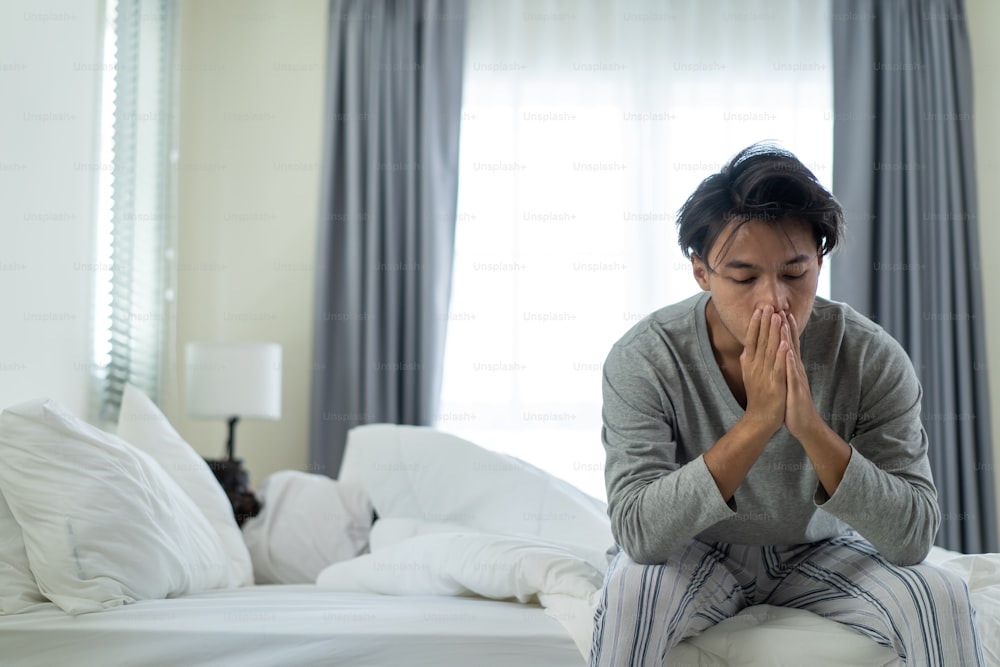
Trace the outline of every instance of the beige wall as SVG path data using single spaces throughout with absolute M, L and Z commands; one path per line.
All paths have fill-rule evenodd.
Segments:
M 183 414 L 183 350 L 188 340 L 264 340 L 280 343 L 284 348 L 282 418 L 278 421 L 242 421 L 237 428 L 237 454 L 244 458 L 255 482 L 276 470 L 307 467 L 315 254 L 328 2 L 319 0 L 183 0 L 179 26 L 179 159 L 176 176 L 178 226 L 177 265 L 177 382 L 171 393 L 177 401 L 164 404 L 168 416 L 185 438 L 204 456 L 221 456 L 226 432 L 224 423 L 190 420 Z
M 966 7 L 970 35 L 974 76 L 974 125 L 979 203 L 979 226 L 984 292 L 988 367 L 991 389 L 991 412 L 993 419 L 994 476 L 997 490 L 1000 491 L 1000 288 L 1000 265 L 994 257 L 1000 248 L 1000 227 L 996 224 L 1000 211 L 1000 204 L 995 197 L 1000 179 L 1000 84 L 1000 41 L 996 39 L 995 28 L 1000 25 L 1000 4 L 993 0 L 967 0 Z

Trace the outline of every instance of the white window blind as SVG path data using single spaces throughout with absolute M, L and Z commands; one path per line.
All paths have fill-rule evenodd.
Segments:
M 647 3 L 585 2 L 489 2 L 472 2 L 468 28 L 460 164 L 459 210 L 441 412 L 436 425 L 487 447 L 518 456 L 604 499 L 604 454 L 601 442 L 601 366 L 612 344 L 645 314 L 699 290 L 676 244 L 675 213 L 697 184 L 743 147 L 759 140 L 775 140 L 796 153 L 829 188 L 832 171 L 832 76 L 828 4 L 793 0 Z M 820 294 L 829 294 L 828 279 L 823 278 Z
M 125 382 L 137 385 L 156 401 L 166 335 L 172 321 L 172 285 L 169 264 L 173 234 L 171 219 L 169 166 L 173 133 L 172 94 L 172 54 L 175 4 L 166 0 L 108 0 L 105 45 L 101 176 L 99 186 L 97 296 L 96 300 L 94 362 L 99 420 L 116 421 Z

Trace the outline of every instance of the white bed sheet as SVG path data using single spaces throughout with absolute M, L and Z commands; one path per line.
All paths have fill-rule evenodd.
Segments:
M 305 584 L 266 586 L 214 591 L 175 599 L 146 601 L 81 616 L 68 616 L 51 603 L 24 614 L 0 616 L 0 664 L 4 667 L 49 667 L 53 665 L 164 667 L 177 665 L 236 666 L 242 667 L 342 665 L 352 667 L 401 665 L 449 667 L 455 665 L 538 667 L 580 666 L 586 664 L 564 625 L 589 622 L 592 610 L 558 606 L 545 611 L 537 606 L 467 597 L 433 596 L 396 596 L 328 591 Z M 835 623 L 798 611 L 762 606 L 751 608 L 676 647 L 666 661 L 671 667 L 714 667 L 748 665 L 896 666 L 902 663 L 890 653 Z M 977 573 L 969 578 L 988 664 L 1000 666 L 1000 589 L 990 583 L 1000 560 L 994 557 L 962 556 L 956 562 Z
M 581 655 L 563 626 L 540 607 L 478 598 L 422 596 L 403 597 L 323 591 L 312 585 L 275 585 L 216 591 L 174 599 L 145 601 L 92 614 L 68 616 L 53 605 L 20 615 L 0 616 L 0 663 L 6 667 L 49 667 L 59 665 L 150 667 L 188 665 L 258 667 L 340 665 L 354 667 L 403 665 L 445 667 L 457 666 L 581 667 Z

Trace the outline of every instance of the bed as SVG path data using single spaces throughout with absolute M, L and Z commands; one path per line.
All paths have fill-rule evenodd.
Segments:
M 274 475 L 260 485 L 265 510 L 239 530 L 227 501 L 207 467 L 146 397 L 128 387 L 116 436 L 87 425 L 51 401 L 31 401 L 0 412 L 0 665 L 504 665 L 555 667 L 586 664 L 592 616 L 611 536 L 603 504 L 529 465 L 429 428 L 371 425 L 352 430 L 339 480 L 290 471 Z M 758 605 L 672 650 L 668 665 L 902 665 L 897 656 L 839 624 L 798 611 Z M 930 559 L 961 574 L 970 585 L 989 665 L 1000 665 L 1000 556 L 964 555 L 935 548 Z
M 166 600 L 144 601 L 94 614 L 70 616 L 53 607 L 1 619 L 0 660 L 1 664 L 46 667 L 63 664 L 132 666 L 221 665 L 279 665 L 298 666 L 341 665 L 381 667 L 396 665 L 432 666 L 517 665 L 528 667 L 579 667 L 582 659 L 561 625 L 538 608 L 508 602 L 438 596 L 394 597 L 324 591 L 305 584 L 257 586 L 215 591 Z

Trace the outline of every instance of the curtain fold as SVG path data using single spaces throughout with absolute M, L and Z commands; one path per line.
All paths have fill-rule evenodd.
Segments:
M 355 425 L 374 422 L 430 425 L 437 410 L 449 296 L 455 224 L 465 22 L 465 0 L 331 0 L 330 11 L 326 124 L 318 244 L 310 445 L 311 471 L 337 476 L 347 431 Z
M 834 0 L 832 15 L 834 62 L 834 190 L 848 214 L 847 246 L 832 261 L 832 295 L 876 320 L 907 349 L 923 386 L 922 416 L 930 441 L 929 455 L 938 489 L 943 521 L 937 544 L 969 553 L 997 550 L 997 520 L 992 477 L 992 445 L 985 346 L 974 162 L 970 49 L 963 0 Z

